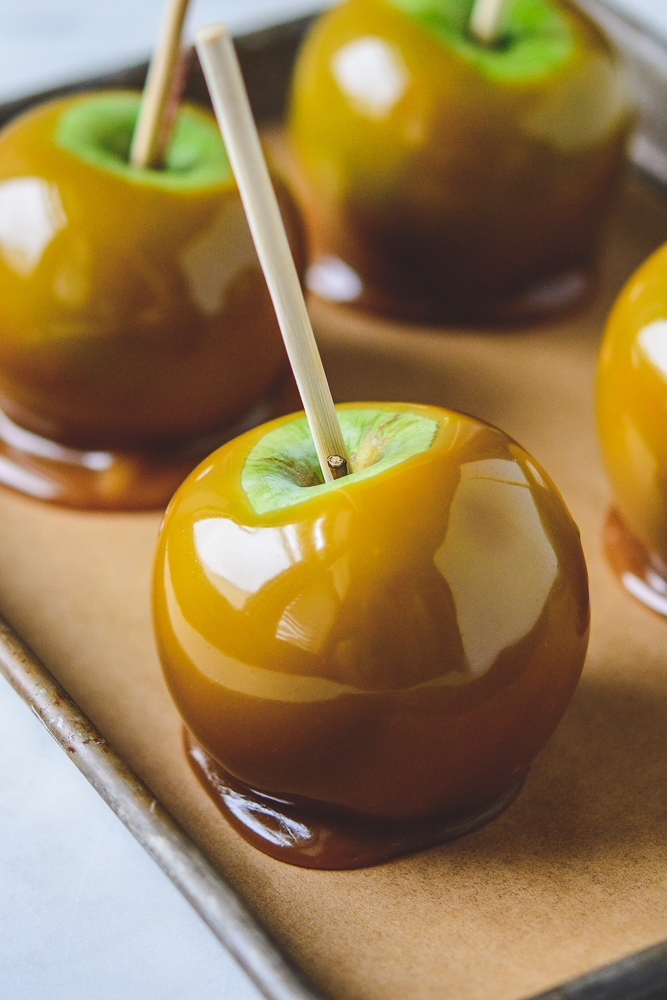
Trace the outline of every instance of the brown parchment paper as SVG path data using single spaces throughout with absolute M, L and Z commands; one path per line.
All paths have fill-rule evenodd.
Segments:
M 179 721 L 162 680 L 153 647 L 148 602 L 149 572 L 159 515 L 87 515 L 44 506 L 4 491 L 0 495 L 0 603 L 6 615 L 112 743 L 210 855 L 292 956 L 324 991 L 337 1000 L 515 1000 L 667 937 L 667 622 L 635 603 L 621 588 L 600 556 L 600 532 L 609 497 L 595 441 L 592 392 L 596 352 L 604 317 L 623 280 L 652 249 L 667 238 L 667 206 L 635 184 L 629 186 L 608 234 L 599 293 L 579 314 L 534 328 L 500 332 L 406 328 L 315 304 L 312 310 L 335 397 L 340 400 L 411 400 L 465 409 L 499 425 L 527 447 L 554 477 L 581 529 L 591 577 L 593 625 L 589 659 L 572 705 L 554 737 L 536 761 L 517 803 L 492 824 L 459 841 L 374 868 L 355 872 L 314 872 L 287 866 L 257 853 L 230 830 L 189 772 L 181 750 Z

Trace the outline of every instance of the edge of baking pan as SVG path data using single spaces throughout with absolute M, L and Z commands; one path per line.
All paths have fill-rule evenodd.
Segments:
M 235 37 L 235 43 L 255 117 L 261 122 L 279 117 L 284 111 L 292 67 L 299 44 L 316 15 L 309 15 Z M 0 104 L 0 127 L 16 115 L 41 102 L 76 92 L 98 89 L 142 89 L 149 63 L 143 62 L 110 73 L 61 85 Z M 210 105 L 207 88 L 198 62 L 195 58 L 188 78 L 186 97 Z
M 630 90 L 638 111 L 638 126 L 629 151 L 631 162 L 646 176 L 667 192 L 667 41 L 658 36 L 649 34 L 648 29 L 632 18 L 621 14 L 602 0 L 577 0 L 578 5 L 600 24 L 621 53 Z
M 667 994 L 667 942 L 662 942 L 601 967 L 556 988 L 532 997 L 528 1000 L 663 1000 Z
M 117 816 L 145 848 L 268 1000 L 326 1000 L 286 957 L 245 903 L 133 771 L 125 764 L 8 623 L 0 615 L 0 672 L 30 707 Z M 642 175 L 667 195 L 667 44 L 649 34 L 641 25 L 611 8 L 602 0 L 578 0 L 579 5 L 600 22 L 620 50 L 626 67 L 628 81 L 638 107 L 639 123 L 629 156 Z M 235 38 L 256 118 L 263 122 L 280 116 L 284 110 L 292 62 L 301 39 L 313 17 L 305 17 Z M 533 996 L 532 1000 L 663 1000 L 667 992 L 667 940 L 596 969 L 555 988 Z M 0 125 L 35 103 L 69 93 L 97 88 L 141 88 L 148 64 L 142 63 L 107 75 L 75 82 L 0 105 Z M 196 63 L 187 88 L 187 96 L 206 103 L 207 95 L 201 71 Z
M 150 790 L 119 756 L 9 624 L 0 615 L 0 672 L 29 706 L 78 768 L 133 835 L 149 853 L 242 967 L 268 1000 L 324 1000 L 323 995 L 310 986 L 303 975 L 284 955 L 241 898 L 176 822 Z

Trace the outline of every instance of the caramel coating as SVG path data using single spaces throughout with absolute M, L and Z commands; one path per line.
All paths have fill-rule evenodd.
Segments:
M 419 317 L 493 317 L 535 312 L 582 293 L 593 263 L 601 223 L 616 188 L 631 118 L 615 57 L 607 41 L 585 15 L 568 4 L 554 4 L 570 27 L 572 51 L 564 64 L 543 76 L 517 81 L 492 78 L 429 32 L 415 19 L 384 0 L 350 0 L 324 14 L 305 41 L 296 65 L 289 128 L 301 172 L 313 242 L 321 258 L 337 257 L 351 267 L 362 284 L 353 301 L 372 310 Z
M 650 556 L 657 556 L 664 569 L 667 565 L 667 376 L 667 245 L 664 245 L 644 262 L 624 286 L 609 316 L 601 349 L 597 386 L 597 415 L 601 448 L 617 506 L 632 535 L 644 546 Z
M 272 513 L 254 513 L 240 478 L 249 451 L 266 431 L 294 419 L 293 415 L 255 429 L 219 449 L 188 478 L 171 502 L 160 534 L 154 570 L 154 619 L 159 653 L 169 688 L 190 732 L 230 775 L 247 787 L 322 815 L 398 820 L 470 813 L 510 790 L 557 725 L 574 691 L 585 658 L 589 625 L 587 575 L 577 529 L 554 485 L 526 452 L 500 431 L 473 418 L 439 408 L 379 403 L 352 406 L 418 412 L 439 423 L 431 447 L 372 477 L 338 479 L 326 493 L 313 495 Z
M 62 444 L 93 449 L 161 448 L 200 436 L 234 421 L 272 387 L 285 369 L 284 350 L 271 303 L 233 178 L 179 190 L 147 180 L 147 170 L 140 181 L 86 161 L 53 140 L 64 113 L 92 95 L 70 97 L 40 106 L 12 122 L 0 138 L 0 401 L 3 409 L 18 425 Z M 303 261 L 298 220 L 285 189 L 278 189 L 299 267 Z M 190 113 L 214 123 L 208 112 L 190 107 Z

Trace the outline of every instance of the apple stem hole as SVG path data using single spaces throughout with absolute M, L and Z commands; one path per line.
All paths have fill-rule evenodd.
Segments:
M 336 480 L 348 475 L 348 464 L 345 458 L 339 455 L 331 455 L 327 457 L 327 464 L 332 474 L 333 479 Z

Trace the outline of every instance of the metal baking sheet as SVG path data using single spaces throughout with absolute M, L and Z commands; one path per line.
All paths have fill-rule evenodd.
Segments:
M 139 779 L 118 756 L 6 621 L 0 618 L 0 670 L 109 805 L 189 901 L 269 1000 L 325 1000 L 321 995 L 281 951 L 243 901 Z M 641 118 L 631 152 L 632 160 L 645 176 L 667 193 L 667 48 L 638 25 L 595 0 L 582 0 L 581 5 L 601 21 L 623 54 Z M 261 122 L 281 117 L 291 65 L 300 40 L 310 20 L 306 18 L 236 39 L 256 115 Z M 655 1000 L 667 996 L 667 942 L 663 942 L 539 995 L 539 1000 Z M 48 96 L 102 86 L 141 86 L 146 69 L 145 63 L 113 75 L 80 82 L 0 106 L 0 122 Z M 206 100 L 204 84 L 197 68 L 187 90 L 194 99 Z

